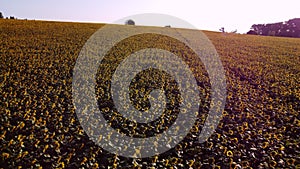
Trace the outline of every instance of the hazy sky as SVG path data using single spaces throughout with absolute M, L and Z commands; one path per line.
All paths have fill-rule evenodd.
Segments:
M 86 22 L 111 23 L 124 17 L 142 13 L 159 13 L 171 15 L 182 19 L 190 23 L 199 29 L 204 30 L 210 30 L 217 31 L 224 26 L 226 31 L 231 31 L 237 29 L 239 33 L 244 33 L 248 31 L 252 24 L 280 22 L 295 18 L 300 18 L 300 0 L 271 1 L 267 0 L 253 0 L 249 1 L 237 0 L 151 0 L 95 0 L 11 0 L 0 0 L 0 10 L 4 16 L 14 16 L 18 18 L 23 18 L 43 20 L 75 21 Z

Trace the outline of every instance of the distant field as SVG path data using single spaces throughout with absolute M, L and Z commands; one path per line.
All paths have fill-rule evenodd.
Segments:
M 72 72 L 77 58 L 81 49 L 89 37 L 104 24 L 48 22 L 40 21 L 0 20 L 0 155 L 0 168 L 16 168 L 20 165 L 24 168 L 58 168 L 70 167 L 77 168 L 104 168 L 109 165 L 113 168 L 143 168 L 147 167 L 162 168 L 202 168 L 248 168 L 291 168 L 300 167 L 300 39 L 231 34 L 203 31 L 216 47 L 225 70 L 227 83 L 227 100 L 221 121 L 215 132 L 208 141 L 202 144 L 196 143 L 195 139 L 207 114 L 210 87 L 208 77 L 200 65 L 197 80 L 204 83 L 200 87 L 206 92 L 202 95 L 208 99 L 202 102 L 202 113 L 199 117 L 199 128 L 195 125 L 186 138 L 172 150 L 155 157 L 135 160 L 114 155 L 102 149 L 90 140 L 81 127 L 75 113 L 72 101 Z M 99 94 L 102 83 L 98 78 L 99 86 L 95 88 Z M 153 130 L 149 127 L 141 132 L 146 133 Z M 137 38 L 152 39 L 146 36 Z M 124 41 L 121 45 L 127 47 Z M 158 36 L 158 40 L 165 40 Z M 130 131 L 123 131 L 130 135 Z M 110 52 L 110 57 L 115 56 Z M 147 46 L 148 44 L 138 44 Z

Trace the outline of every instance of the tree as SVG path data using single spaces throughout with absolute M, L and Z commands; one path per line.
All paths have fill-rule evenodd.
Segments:
M 251 30 L 247 32 L 247 34 L 252 35 L 257 35 L 257 32 L 253 31 L 255 30 Z
M 225 29 L 226 28 L 222 27 L 218 30 L 221 31 L 223 34 L 225 31 Z
M 256 24 L 252 25 L 251 30 L 246 34 L 255 34 L 267 36 L 272 36 L 291 37 L 300 37 L 300 18 L 296 18 L 288 21 L 282 22 L 273 23 L 269 24 Z
M 0 13 L 0 19 L 3 19 L 4 17 L 1 11 Z
M 126 21 L 125 24 L 126 25 L 135 25 L 135 22 L 131 19 L 130 19 Z

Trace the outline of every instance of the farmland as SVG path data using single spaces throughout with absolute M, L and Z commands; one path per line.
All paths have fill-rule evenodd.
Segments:
M 233 34 L 225 34 L 214 32 L 204 31 L 217 50 L 224 67 L 227 85 L 227 99 L 222 119 L 213 135 L 204 143 L 197 143 L 196 139 L 206 116 L 209 104 L 209 79 L 199 62 L 199 70 L 195 70 L 197 81 L 201 81 L 204 100 L 201 104 L 199 119 L 185 139 L 172 149 L 160 155 L 143 159 L 131 159 L 109 153 L 90 140 L 80 125 L 75 112 L 75 108 L 72 101 L 72 75 L 76 60 L 82 47 L 91 35 L 104 24 L 71 23 L 35 21 L 0 20 L 0 143 L 0 167 L 9 168 L 16 168 L 20 165 L 24 168 L 62 168 L 66 167 L 81 168 L 104 168 L 109 165 L 113 168 L 143 168 L 147 167 L 162 168 L 200 168 L 240 167 L 267 168 L 300 167 L 300 114 L 300 39 L 256 36 Z M 151 125 L 134 132 L 125 127 L 118 129 L 132 136 L 143 137 L 142 133 L 151 133 Z M 96 88 L 97 96 L 101 96 L 101 89 L 107 87 L 105 82 L 101 80 L 100 72 Z M 107 58 L 121 57 L 128 43 L 123 42 L 120 49 L 121 53 L 111 52 Z M 144 44 L 134 44 L 139 48 L 154 45 L 158 41 L 168 41 L 159 36 L 157 41 Z M 151 40 L 150 35 L 133 37 L 124 41 L 136 42 L 139 38 Z M 133 83 L 132 85 L 137 90 L 145 84 Z M 162 126 L 167 126 L 177 117 L 172 117 Z M 113 69 L 110 65 L 116 64 L 106 61 L 107 69 Z M 103 115 L 114 124 L 110 114 Z M 177 44 L 176 48 L 184 48 L 183 44 Z M 147 108 L 146 101 L 142 108 Z M 160 77 L 165 75 L 156 73 Z

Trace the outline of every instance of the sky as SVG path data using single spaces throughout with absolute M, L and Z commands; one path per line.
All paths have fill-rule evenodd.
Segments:
M 251 25 L 257 24 L 281 22 L 296 18 L 300 18 L 300 0 L 271 1 L 267 0 L 253 0 L 249 1 L 237 0 L 146 0 L 60 0 L 0 0 L 0 11 L 5 16 L 14 16 L 20 19 L 52 20 L 57 21 L 87 22 L 104 23 L 113 23 L 119 19 L 133 15 L 147 13 L 157 13 L 170 15 L 181 19 L 191 24 L 198 29 L 205 30 L 217 31 L 223 26 L 227 32 L 236 30 L 240 33 L 245 33 L 250 30 Z M 140 24 L 136 22 L 137 26 Z

